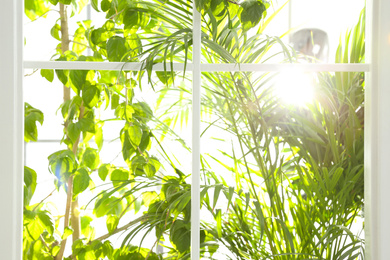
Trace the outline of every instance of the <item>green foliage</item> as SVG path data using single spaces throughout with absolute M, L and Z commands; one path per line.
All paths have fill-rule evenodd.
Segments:
M 24 132 L 24 139 L 26 142 L 33 141 L 37 141 L 38 139 L 38 134 L 37 127 L 36 123 L 38 122 L 42 125 L 44 120 L 44 116 L 42 112 L 39 110 L 33 107 L 29 104 L 25 102 L 25 110 L 24 123 L 25 127 Z
M 29 19 L 34 20 L 41 16 L 44 16 L 49 10 L 49 8 L 48 1 L 41 1 L 29 0 L 25 0 L 24 3 L 25 9 L 25 13 Z
M 263 13 L 266 11 L 266 7 L 262 1 L 254 0 L 247 0 L 241 4 L 242 10 L 239 15 L 244 30 L 248 30 L 252 28 L 258 24 L 263 17 Z
M 79 168 L 76 172 L 73 181 L 73 198 L 74 198 L 80 193 L 87 189 L 91 180 L 89 176 L 88 170 L 84 168 Z
M 29 205 L 31 199 L 35 191 L 37 184 L 37 173 L 32 169 L 26 166 L 24 168 L 24 206 Z
M 179 0 L 162 2 L 158 0 L 141 1 L 91 0 L 93 10 L 105 13 L 106 21 L 99 28 L 90 21 L 78 21 L 74 32 L 70 32 L 69 50 L 64 51 L 60 48 L 65 41 L 60 18 L 48 33 L 60 43 L 53 58 L 59 61 L 81 61 L 142 62 L 142 71 L 40 70 L 41 76 L 55 85 L 55 76 L 70 94 L 59 107 L 58 113 L 63 117 L 63 148 L 48 157 L 49 170 L 56 178 L 52 194 L 65 193 L 68 201 L 63 201 L 69 213 L 55 214 L 46 198 L 37 204 L 30 205 L 37 186 L 37 172 L 25 166 L 24 194 L 23 259 L 138 259 L 142 260 L 173 259 L 190 259 L 191 185 L 185 180 L 189 175 L 177 167 L 164 148 L 166 136 L 181 143 L 184 149 L 190 150 L 174 131 L 176 124 L 186 125 L 191 102 L 187 98 L 192 93 L 187 83 L 178 83 L 186 78 L 186 74 L 172 71 L 173 62 L 183 63 L 186 71 L 187 61 L 192 59 L 192 2 Z M 209 215 L 214 220 L 202 222 L 200 233 L 202 258 L 217 259 L 222 248 L 228 248 L 227 259 L 355 259 L 363 256 L 364 241 L 352 234 L 350 228 L 363 206 L 364 73 L 318 73 L 316 100 L 304 107 L 298 108 L 283 104 L 273 93 L 273 75 L 242 72 L 202 73 L 203 91 L 203 123 L 207 125 L 201 137 L 214 128 L 226 136 L 232 140 L 232 150 L 202 155 L 201 212 Z M 266 20 L 268 2 L 256 0 L 235 1 L 217 0 L 195 0 L 196 7 L 202 14 L 202 59 L 209 63 L 264 63 L 274 45 L 282 50 L 280 61 L 295 62 L 295 52 L 277 37 L 269 37 L 261 33 L 274 16 Z M 348 35 L 337 51 L 336 62 L 364 62 L 364 17 Z M 79 0 L 26 1 L 26 14 L 31 20 L 43 15 L 52 7 L 72 9 L 69 19 L 88 2 Z M 122 127 L 117 138 L 121 144 L 121 166 L 103 160 L 101 155 L 105 148 L 103 126 L 114 120 Z M 25 103 L 25 142 L 38 140 L 37 122 L 43 124 L 43 112 Z M 160 96 L 156 104 L 139 100 L 138 93 L 144 89 L 146 80 Z M 95 237 L 97 217 L 106 222 L 107 234 L 102 237 Z M 179 92 L 176 100 L 161 115 L 154 110 L 172 101 L 168 96 Z M 121 247 L 114 247 L 107 239 L 121 231 Z M 163 63 L 164 70 L 156 73 L 151 70 L 156 63 Z M 79 198 L 90 196 L 88 205 L 78 205 Z M 65 241 L 71 243 L 69 256 L 63 253 Z M 162 255 L 153 252 L 158 244 L 166 248 Z M 145 239 L 154 242 L 153 247 L 143 248 Z M 101 117 L 102 111 L 111 112 L 111 119 Z M 91 49 L 91 56 L 86 56 L 86 48 Z M 67 217 L 69 224 L 60 227 Z M 234 184 L 227 182 L 229 174 Z

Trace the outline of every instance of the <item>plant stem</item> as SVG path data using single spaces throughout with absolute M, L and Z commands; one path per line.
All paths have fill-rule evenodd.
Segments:
M 64 4 L 60 3 L 60 10 L 61 32 L 61 48 L 62 54 L 69 50 L 69 42 L 68 21 L 66 8 Z M 65 213 L 64 220 L 64 231 L 69 225 L 69 219 L 72 200 L 73 181 L 73 177 L 71 175 L 68 180 L 67 187 L 67 197 Z M 62 260 L 65 249 L 67 239 L 63 239 L 60 244 L 60 248 L 59 252 L 55 258 L 55 260 Z M 63 98 L 64 102 L 65 102 L 71 99 L 70 90 L 67 86 L 63 85 Z M 65 130 L 67 127 L 69 123 L 65 122 Z
M 71 175 L 68 180 L 68 185 L 67 198 L 65 214 L 64 219 L 64 229 L 69 226 L 69 217 L 71 205 L 72 196 L 73 184 L 73 178 Z M 55 259 L 56 260 L 62 260 L 66 244 L 67 239 L 65 239 L 61 241 L 60 246 L 60 250 Z
M 79 209 L 78 198 L 76 197 L 72 202 L 71 206 L 72 210 L 71 219 L 71 223 L 73 231 L 72 235 L 72 239 L 73 243 L 80 238 L 81 231 L 80 224 L 80 214 Z M 76 141 L 73 145 L 72 149 L 73 153 L 77 159 L 78 147 L 80 140 L 80 134 Z M 83 118 L 84 116 L 84 108 L 83 104 L 81 104 L 80 109 L 79 120 Z
M 108 233 L 100 237 L 90 241 L 88 244 L 90 244 L 95 241 L 102 241 L 112 236 L 113 235 L 125 230 L 126 230 L 133 225 L 137 223 L 147 219 L 149 217 L 146 215 L 144 215 L 140 217 L 119 228 L 118 228 L 113 231 L 114 232 Z M 73 259 L 73 255 L 69 255 L 67 258 Z
M 116 229 L 110 233 L 108 233 L 95 239 L 94 240 L 89 242 L 90 243 L 97 240 L 102 241 L 112 236 L 113 235 L 125 230 L 126 230 L 133 225 L 140 222 L 144 220 L 147 220 L 148 216 L 146 215 L 144 215 L 140 217 L 119 228 Z
M 57 190 L 55 188 L 50 194 L 43 199 L 34 207 L 32 211 L 34 211 L 48 198 Z

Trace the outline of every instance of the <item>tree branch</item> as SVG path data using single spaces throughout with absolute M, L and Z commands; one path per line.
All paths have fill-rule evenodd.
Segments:
M 68 187 L 67 196 L 66 209 L 64 219 L 64 229 L 69 226 L 69 222 L 71 203 L 72 199 L 73 181 L 73 176 L 70 176 L 68 180 Z M 62 259 L 65 249 L 67 239 L 65 239 L 61 241 L 60 246 L 60 250 L 55 259 L 56 260 L 62 260 Z
M 24 77 L 31 76 L 37 72 L 38 70 L 39 69 L 34 69 L 32 73 L 29 74 L 25 74 Z
M 38 207 L 40 205 L 48 198 L 57 190 L 55 188 L 50 194 L 43 199 L 34 207 L 32 211 L 35 211 Z
M 106 239 L 107 239 L 113 235 L 126 230 L 133 225 L 137 223 L 147 219 L 148 217 L 148 215 L 144 215 L 140 217 L 119 228 L 115 229 L 112 233 L 108 233 L 95 239 L 90 241 L 88 244 L 90 244 L 95 241 L 102 241 Z M 68 258 L 72 258 L 73 256 L 72 254 L 68 256 Z
M 140 217 L 119 228 L 115 229 L 113 232 L 109 233 L 106 234 L 89 242 L 90 243 L 91 243 L 96 240 L 97 240 L 101 241 L 106 239 L 113 235 L 125 230 L 126 230 L 133 225 L 137 223 L 147 219 L 148 217 L 148 215 L 144 215 Z
M 77 44 L 85 47 L 91 49 L 88 45 L 75 41 L 74 40 L 70 40 L 70 42 L 74 42 L 72 43 Z
M 61 31 L 61 48 L 62 54 L 69 50 L 69 42 L 68 21 L 66 8 L 64 4 L 60 3 L 60 9 Z M 73 178 L 71 175 L 68 180 L 68 184 L 67 197 L 65 213 L 64 220 L 64 231 L 69 225 L 69 221 L 71 204 L 72 200 Z M 54 260 L 62 260 L 66 245 L 67 239 L 63 239 L 60 244 L 60 250 Z M 71 99 L 70 93 L 70 89 L 64 85 L 63 88 L 63 101 L 67 101 Z M 67 128 L 67 124 L 65 121 L 65 129 Z
M 72 211 L 71 216 L 71 225 L 73 230 L 72 239 L 73 243 L 80 238 L 81 231 L 80 224 L 80 214 L 79 209 L 78 198 L 76 197 L 72 202 L 71 207 Z M 80 140 L 80 135 L 79 135 L 75 143 L 73 144 L 72 151 L 77 159 L 78 147 Z M 79 122 L 84 116 L 84 109 L 83 102 L 80 107 Z

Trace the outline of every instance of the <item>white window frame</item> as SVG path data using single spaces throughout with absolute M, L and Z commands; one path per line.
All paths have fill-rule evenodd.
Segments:
M 193 63 L 186 67 L 193 72 L 193 138 L 192 213 L 192 230 L 200 230 L 200 220 L 199 210 L 200 204 L 200 175 L 200 91 L 202 71 L 282 71 L 289 68 L 294 68 L 306 71 L 366 71 L 365 108 L 365 215 L 366 260 L 389 260 L 390 224 L 388 220 L 390 213 L 390 175 L 388 163 L 390 159 L 390 86 L 390 17 L 390 0 L 367 0 L 366 31 L 366 64 L 241 64 L 239 69 L 235 64 L 201 64 L 200 17 L 198 11 L 194 13 L 194 29 Z M 23 0 L 2 0 L 2 7 L 0 11 L 0 59 L 0 110 L 2 114 L 0 118 L 0 202 L 2 214 L 0 216 L 0 254 L 2 259 L 22 260 L 23 174 L 23 132 L 24 127 L 23 84 L 23 69 L 28 68 L 118 70 L 122 68 L 123 63 L 47 62 L 23 62 Z M 199 232 L 192 232 L 192 244 L 191 260 L 199 259 Z M 140 63 L 126 64 L 125 69 L 140 69 Z M 183 64 L 174 64 L 174 70 L 184 70 Z M 157 64 L 153 70 L 163 70 L 163 65 Z

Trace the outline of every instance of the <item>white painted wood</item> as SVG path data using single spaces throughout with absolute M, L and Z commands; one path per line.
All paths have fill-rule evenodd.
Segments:
M 206 72 L 229 71 L 248 71 L 271 72 L 279 72 L 283 71 L 294 70 L 310 72 L 360 72 L 369 71 L 369 64 L 250 64 L 246 63 L 244 64 L 201 64 L 201 70 Z
M 138 71 L 142 69 L 142 63 L 138 62 L 127 63 L 119 62 L 84 62 L 78 61 L 74 62 L 70 61 L 24 61 L 24 68 L 37 69 L 64 69 L 68 70 L 72 69 L 77 70 L 111 70 L 115 71 L 124 70 L 129 70 Z M 184 71 L 184 64 L 175 63 L 173 69 L 176 71 Z M 154 66 L 153 69 L 156 71 L 164 71 L 164 64 L 160 63 Z M 172 67 L 167 62 L 166 67 L 169 71 Z M 191 65 L 187 66 L 187 70 L 192 70 Z
M 201 89 L 201 15 L 196 9 L 194 0 L 193 9 L 193 63 L 193 78 L 192 101 L 192 169 L 191 202 L 191 260 L 198 260 L 200 257 L 200 126 L 201 118 L 200 113 L 201 109 L 200 105 Z
M 0 122 L 0 191 L 1 204 L 0 225 L 0 251 L 1 259 L 22 260 L 22 215 L 23 206 L 22 202 L 23 182 L 23 100 L 22 92 L 23 66 L 22 52 L 23 44 L 22 26 L 23 8 L 23 1 L 19 0 L 2 0 L 0 11 L 0 33 L 1 37 L 0 46 L 0 77 L 1 81 L 0 90 L 0 111 L 2 111 Z
M 365 108 L 365 215 L 366 259 L 371 260 L 389 260 L 390 230 L 390 190 L 389 186 L 390 182 L 390 172 L 389 168 L 390 152 L 390 71 L 390 1 L 386 0 L 368 0 L 367 5 L 367 50 L 366 59 L 368 63 L 371 63 L 371 70 L 367 75 L 367 80 Z
M 288 70 L 292 69 L 311 72 L 331 71 L 329 72 L 364 72 L 369 71 L 369 64 L 251 64 L 245 63 L 247 64 L 200 64 L 200 70 L 205 72 L 242 71 L 252 71 L 275 72 Z M 103 62 L 87 62 L 53 61 L 24 61 L 24 67 L 30 69 L 62 69 L 93 70 L 132 70 L 137 71 L 142 69 L 142 63 Z M 173 71 L 184 71 L 184 64 L 180 63 L 173 63 Z M 164 64 L 160 63 L 154 65 L 153 70 L 158 71 L 164 71 Z M 186 70 L 189 71 L 193 71 L 193 64 L 188 62 Z M 171 70 L 170 64 L 166 64 L 166 69 Z

